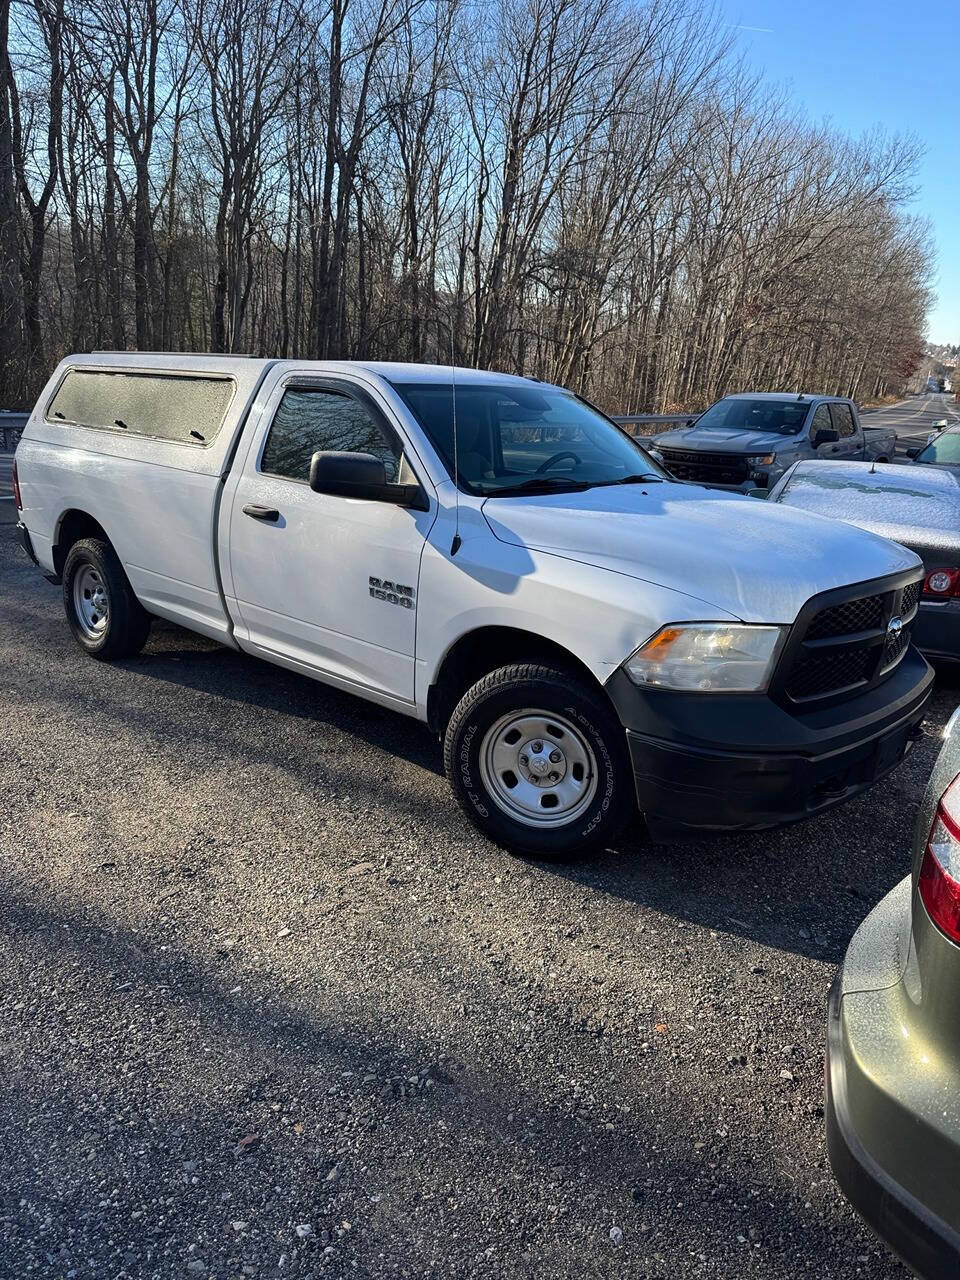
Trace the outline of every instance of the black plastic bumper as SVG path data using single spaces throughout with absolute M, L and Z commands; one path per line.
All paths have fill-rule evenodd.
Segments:
M 840 977 L 838 973 L 829 995 L 825 1082 L 827 1143 L 830 1162 L 839 1185 L 854 1207 L 883 1241 L 899 1255 L 923 1280 L 956 1280 L 960 1273 L 960 1236 L 899 1184 L 874 1160 L 857 1136 L 849 1112 L 841 1034 L 840 1007 Z
M 28 530 L 22 522 L 18 522 L 16 526 L 20 541 L 22 546 L 33 563 L 38 567 L 40 567 L 38 559 L 34 551 Z
M 917 735 L 934 677 L 928 665 L 915 649 L 911 649 L 890 678 L 859 696 L 802 716 L 792 714 L 765 695 L 710 695 L 638 689 L 621 670 L 606 685 L 626 729 L 639 806 L 654 837 L 672 838 L 701 831 L 759 830 L 804 819 L 867 788 L 898 764 Z

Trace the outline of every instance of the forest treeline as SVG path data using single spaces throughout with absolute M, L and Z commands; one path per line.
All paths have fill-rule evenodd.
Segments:
M 788 101 L 744 71 L 725 25 L 688 0 L 125 0 L 0 0 L 0 406 L 28 402 L 64 352 L 97 348 L 239 351 L 287 356 L 456 361 L 540 376 L 576 387 L 613 411 L 691 407 L 747 385 L 871 396 L 899 386 L 921 359 L 931 257 L 926 226 L 905 212 L 917 156 L 914 142 L 881 134 L 854 140 L 798 117 Z

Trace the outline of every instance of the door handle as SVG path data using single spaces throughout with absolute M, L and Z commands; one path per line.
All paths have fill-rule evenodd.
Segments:
M 242 512 L 253 518 L 267 522 L 277 522 L 280 517 L 279 510 L 255 504 L 247 504 L 242 507 Z

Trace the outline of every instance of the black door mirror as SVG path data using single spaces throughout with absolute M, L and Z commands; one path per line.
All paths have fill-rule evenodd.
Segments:
M 330 495 L 380 501 L 427 511 L 429 504 L 425 493 L 418 484 L 388 484 L 383 461 L 370 453 L 338 451 L 318 451 L 312 456 L 309 477 L 310 488 L 316 492 Z
M 839 442 L 839 434 L 837 430 L 830 428 L 824 428 L 818 430 L 813 440 L 814 447 L 818 447 L 824 444 Z
M 915 459 L 922 451 L 921 447 L 917 446 L 910 447 L 905 450 L 906 455 L 908 458 Z

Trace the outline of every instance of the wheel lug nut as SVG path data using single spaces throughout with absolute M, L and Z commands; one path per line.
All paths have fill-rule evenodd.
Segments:
M 537 754 L 543 751 L 543 743 L 539 741 L 536 741 L 531 744 L 532 751 Z
M 525 766 L 528 765 L 528 757 L 525 755 L 520 755 L 520 763 Z
M 550 752 L 550 761 L 555 764 L 560 762 L 561 758 L 561 753 L 555 749 Z

